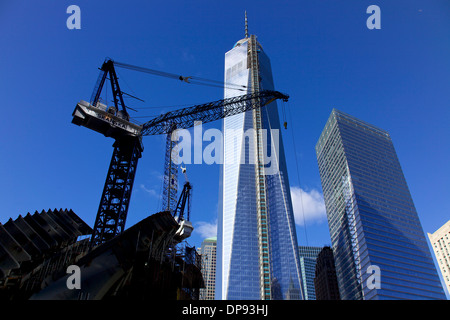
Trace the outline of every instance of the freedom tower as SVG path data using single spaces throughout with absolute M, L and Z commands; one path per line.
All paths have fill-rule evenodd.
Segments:
M 223 119 L 224 140 L 223 147 L 223 162 L 221 169 L 218 217 L 216 290 L 216 299 L 231 300 L 266 300 L 303 299 L 300 284 L 300 276 L 298 248 L 290 191 L 280 127 L 280 121 L 275 101 L 264 107 Z M 245 38 L 240 40 L 225 55 L 225 98 L 266 90 L 274 90 L 270 61 L 256 37 L 248 34 L 247 17 L 245 17 Z M 246 93 L 231 88 L 235 85 L 246 86 Z

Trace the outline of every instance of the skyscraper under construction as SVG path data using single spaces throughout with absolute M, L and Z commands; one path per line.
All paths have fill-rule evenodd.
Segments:
M 280 121 L 275 101 L 265 107 L 230 117 L 223 120 L 224 137 L 223 164 L 221 170 L 219 203 L 217 250 L 216 299 L 255 299 L 259 300 L 292 299 L 302 299 L 300 283 L 300 272 L 297 240 L 283 145 L 280 130 Z M 247 86 L 248 93 L 274 89 L 270 60 L 264 51 L 256 36 L 248 34 L 246 17 L 245 38 L 241 39 L 225 55 L 225 98 L 241 95 L 243 92 L 233 89 L 228 84 Z

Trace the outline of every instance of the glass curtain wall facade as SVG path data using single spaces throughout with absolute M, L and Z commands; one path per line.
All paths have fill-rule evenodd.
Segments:
M 390 136 L 387 132 L 337 110 L 333 110 L 316 145 L 316 150 L 334 255 L 340 293 L 342 299 L 445 299 L 441 285 L 414 205 Z M 378 271 L 380 283 L 374 282 L 373 273 Z
M 450 290 L 450 220 L 432 234 L 428 233 L 428 236 L 435 255 L 436 260 L 442 276 L 444 282 L 444 286 L 447 290 L 447 295 Z
M 251 129 L 255 128 L 255 113 L 251 111 L 223 119 L 224 145 L 224 163 L 221 168 L 221 178 L 219 199 L 216 298 L 225 300 L 270 299 L 301 299 L 298 249 L 291 198 L 280 128 L 280 121 L 275 101 L 260 110 L 260 125 L 267 130 L 267 143 L 264 147 L 265 154 L 272 155 L 271 162 L 265 166 L 266 174 L 260 175 L 252 158 L 258 150 L 253 138 Z M 247 93 L 228 88 L 227 83 L 247 86 L 248 92 L 274 88 L 270 61 L 253 34 L 237 42 L 233 48 L 225 54 L 225 99 Z M 278 145 L 278 155 L 271 154 L 272 145 Z M 265 195 L 263 199 L 257 197 L 261 194 Z M 274 174 L 273 168 L 279 169 Z
M 200 289 L 199 300 L 214 300 L 215 298 L 216 269 L 216 251 L 217 237 L 212 237 L 204 240 L 202 243 L 200 250 L 201 258 L 202 264 L 201 262 L 202 269 L 201 269 L 205 287 Z
M 315 294 L 316 300 L 340 300 L 339 288 L 337 280 L 336 271 L 333 252 L 331 248 L 326 245 L 319 253 L 316 260 L 315 274 L 314 279 Z
M 318 255 L 322 249 L 322 247 L 303 246 L 299 246 L 299 255 L 301 271 L 302 284 L 303 288 L 304 300 L 316 300 L 314 281 L 316 265 L 316 260 Z

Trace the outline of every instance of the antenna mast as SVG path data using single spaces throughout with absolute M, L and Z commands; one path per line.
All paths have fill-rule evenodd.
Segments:
M 245 38 L 246 38 L 250 37 L 248 35 L 248 24 L 247 17 L 247 13 L 245 10 Z

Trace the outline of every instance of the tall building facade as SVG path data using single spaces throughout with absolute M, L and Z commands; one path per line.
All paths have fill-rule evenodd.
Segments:
M 280 121 L 275 101 L 265 107 L 223 119 L 224 141 L 224 162 L 221 168 L 218 221 L 217 275 L 216 294 L 217 299 L 232 300 L 236 299 L 243 300 L 290 299 L 294 297 L 301 298 L 300 275 L 297 241 L 282 139 L 279 132 Z M 274 89 L 270 60 L 254 35 L 249 36 L 246 30 L 245 38 L 237 42 L 232 49 L 225 54 L 225 99 L 246 93 L 228 87 L 227 84 L 246 86 L 249 93 L 267 89 Z M 270 163 L 261 161 L 270 154 Z
M 450 220 L 432 234 L 428 233 L 428 236 L 430 241 L 443 279 L 448 292 L 450 293 Z
M 342 300 L 353 299 L 445 299 L 443 291 L 414 205 L 389 133 L 376 127 L 337 110 L 333 110 L 316 145 L 316 150 L 336 268 L 340 292 Z
M 205 288 L 201 288 L 199 298 L 201 300 L 214 300 L 215 298 L 216 269 L 216 255 L 217 237 L 211 237 L 203 240 L 200 250 L 201 258 L 202 259 L 201 268 L 203 278 L 205 286 Z
M 319 253 L 322 249 L 322 247 L 304 246 L 299 246 L 299 258 L 300 262 L 302 287 L 304 296 L 304 300 L 316 300 L 314 281 L 316 264 L 316 260 Z
M 322 248 L 317 257 L 315 268 L 314 283 L 316 300 L 340 300 L 339 286 L 338 285 L 333 252 L 331 248 L 326 246 L 327 247 Z

